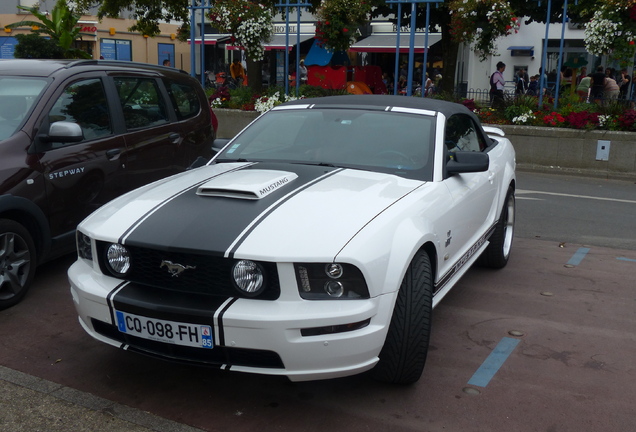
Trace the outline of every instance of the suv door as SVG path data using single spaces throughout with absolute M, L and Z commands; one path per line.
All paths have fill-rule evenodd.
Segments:
M 53 240 L 65 234 L 71 251 L 74 245 L 73 236 L 75 229 L 79 222 L 99 207 L 125 191 L 125 167 L 122 156 L 126 153 L 125 143 L 122 136 L 115 134 L 113 123 L 113 106 L 109 101 L 102 76 L 89 76 L 76 80 L 62 87 L 54 94 L 49 108 L 45 110 L 40 129 L 40 137 L 36 137 L 35 146 L 44 180 L 50 227 Z M 61 142 L 46 136 L 51 126 L 58 122 L 70 122 L 81 126 L 82 134 L 78 141 L 68 140 Z
M 127 151 L 126 163 L 128 187 L 132 189 L 179 172 L 183 171 L 185 162 L 182 150 L 183 137 L 181 131 L 172 124 L 176 121 L 174 110 L 171 110 L 165 90 L 160 80 L 153 77 L 135 76 L 114 76 L 113 80 L 119 100 L 119 105 L 122 109 Z

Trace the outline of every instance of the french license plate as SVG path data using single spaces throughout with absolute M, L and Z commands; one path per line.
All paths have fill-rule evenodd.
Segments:
M 210 326 L 193 324 L 155 319 L 132 314 L 119 311 L 115 311 L 118 328 L 120 332 L 147 339 L 161 342 L 193 347 L 206 348 L 213 348 L 212 330 Z

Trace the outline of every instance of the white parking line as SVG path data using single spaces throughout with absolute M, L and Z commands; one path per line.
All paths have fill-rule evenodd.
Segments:
M 539 191 L 527 190 L 521 190 L 519 189 L 515 191 L 515 195 L 535 194 L 539 194 L 557 196 L 588 199 L 607 201 L 620 202 L 625 203 L 636 204 L 636 200 L 631 200 L 612 198 L 598 197 L 582 195 L 560 193 Z M 532 199 L 530 198 L 522 197 L 521 199 Z

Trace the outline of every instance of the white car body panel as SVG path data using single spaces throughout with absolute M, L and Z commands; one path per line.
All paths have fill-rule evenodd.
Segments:
M 259 260 L 274 260 L 278 262 L 305 261 L 331 261 L 348 240 L 354 236 L 369 220 L 424 183 L 371 172 L 345 170 L 307 188 L 303 193 L 296 195 L 274 211 L 254 229 L 246 240 L 236 251 L 236 256 Z M 357 208 L 357 212 L 342 212 L 338 210 L 345 207 Z M 283 232 L 278 228 L 282 225 L 286 226 Z M 303 223 L 294 223 L 300 219 Z M 264 244 L 268 245 L 266 249 L 262 248 Z

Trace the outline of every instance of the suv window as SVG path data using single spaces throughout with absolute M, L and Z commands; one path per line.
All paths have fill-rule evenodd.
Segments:
M 16 77 L 0 78 L 0 141 L 12 136 L 23 120 L 25 116 L 29 111 L 41 92 L 47 84 L 47 80 L 43 79 L 35 79 Z
M 199 97 L 198 96 L 195 88 L 186 84 L 182 84 L 174 82 L 169 82 L 168 89 L 174 105 L 179 120 L 190 118 L 198 114 L 200 107 Z
M 487 147 L 482 136 L 478 133 L 474 122 L 469 116 L 461 114 L 451 115 L 447 121 L 445 135 L 445 142 L 448 150 L 453 151 L 459 150 L 464 151 L 473 151 L 478 152 L 482 151 Z
M 131 77 L 119 77 L 114 80 L 123 110 L 124 114 L 124 118 L 127 129 L 133 129 L 149 127 L 164 124 L 168 122 L 167 110 L 156 81 L 155 79 Z
M 56 101 L 48 115 L 50 123 L 61 121 L 65 121 L 77 123 L 81 126 L 85 140 L 89 140 L 113 134 L 112 133 L 112 125 L 106 96 L 101 79 L 88 79 L 76 82 L 66 87 L 61 95 Z M 66 145 L 71 143 L 63 143 L 55 146 Z

